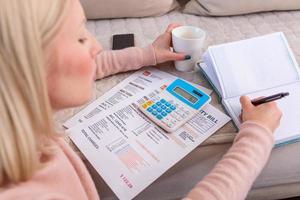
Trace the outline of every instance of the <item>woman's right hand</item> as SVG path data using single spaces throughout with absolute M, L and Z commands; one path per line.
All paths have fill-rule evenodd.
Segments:
M 250 98 L 246 96 L 242 96 L 240 99 L 240 104 L 241 102 L 243 112 L 242 113 L 241 117 L 243 122 L 245 121 L 252 120 L 257 122 L 265 126 L 271 130 L 273 133 L 275 130 L 279 125 L 282 114 L 281 110 L 277 106 L 276 102 L 272 102 L 266 103 L 256 106 L 254 106 L 251 102 Z

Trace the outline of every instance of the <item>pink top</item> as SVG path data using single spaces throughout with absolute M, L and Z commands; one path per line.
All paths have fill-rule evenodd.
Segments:
M 194 199 L 210 200 L 215 199 L 224 199 L 237 200 L 245 198 L 253 182 L 261 171 L 265 164 L 269 156 L 274 143 L 273 136 L 270 130 L 253 121 L 248 121 L 243 124 L 231 148 L 217 164 L 211 172 L 190 191 L 185 200 Z M 46 162 L 44 167 L 40 170 L 28 181 L 14 185 L 12 184 L 1 190 L 0 195 L 0 200 L 17 199 L 38 199 L 46 200 L 51 199 L 90 200 L 99 199 L 95 186 L 86 168 L 80 159 L 62 138 L 53 141 L 58 148 L 50 159 Z M 140 48 L 134 47 L 123 50 L 102 52 L 97 59 L 98 68 L 97 73 L 97 77 L 99 78 L 123 71 L 134 70 L 143 66 L 156 64 L 155 54 L 152 45 L 145 48 Z

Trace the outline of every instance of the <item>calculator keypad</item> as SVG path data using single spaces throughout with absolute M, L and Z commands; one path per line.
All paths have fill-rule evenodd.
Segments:
M 163 123 L 170 128 L 174 127 L 177 123 L 185 119 L 189 113 L 189 111 L 182 106 L 172 101 L 169 101 L 163 98 L 162 99 L 156 100 L 150 100 L 144 103 L 142 106 L 151 115 L 162 122 Z

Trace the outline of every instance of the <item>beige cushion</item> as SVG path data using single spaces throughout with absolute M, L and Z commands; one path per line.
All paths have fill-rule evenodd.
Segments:
M 300 0 L 192 0 L 187 3 L 185 7 L 183 12 L 191 14 L 204 15 L 219 16 L 234 15 L 250 13 L 266 11 L 293 10 L 300 9 Z
M 88 19 L 112 18 L 136 17 L 156 16 L 164 14 L 176 8 L 179 4 L 174 0 L 81 0 L 81 2 L 85 11 L 86 15 Z

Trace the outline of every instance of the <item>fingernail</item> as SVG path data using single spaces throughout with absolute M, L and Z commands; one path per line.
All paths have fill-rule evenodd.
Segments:
M 185 58 L 185 60 L 187 60 L 191 59 L 191 56 L 190 55 L 186 55 Z

